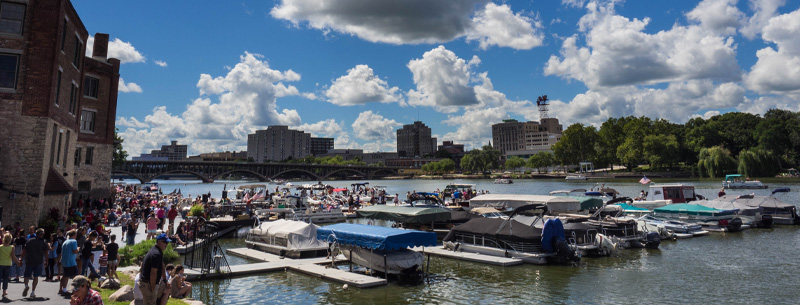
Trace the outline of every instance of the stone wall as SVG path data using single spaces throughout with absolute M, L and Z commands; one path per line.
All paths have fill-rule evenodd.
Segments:
M 80 182 L 89 182 L 91 186 L 87 193 L 79 190 L 75 196 L 75 201 L 80 196 L 96 198 L 103 197 L 109 197 L 111 194 L 111 187 L 110 187 L 113 153 L 113 144 L 102 144 L 79 142 L 79 145 L 82 149 L 84 155 L 88 145 L 94 147 L 93 161 L 91 166 L 82 163 L 80 167 L 76 168 L 75 179 L 72 186 L 78 187 Z

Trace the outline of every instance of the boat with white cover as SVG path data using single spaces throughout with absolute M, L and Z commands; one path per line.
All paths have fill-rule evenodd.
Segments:
M 722 187 L 728 189 L 765 189 L 769 187 L 758 180 L 749 180 L 749 178 L 742 178 L 745 176 L 738 174 L 725 175 L 726 176 L 722 183 Z
M 318 226 L 304 222 L 281 219 L 275 221 L 262 223 L 257 227 L 249 230 L 245 242 L 248 248 L 256 249 L 262 251 L 295 259 L 300 258 L 324 257 L 328 255 L 328 243 L 317 240 L 317 230 Z

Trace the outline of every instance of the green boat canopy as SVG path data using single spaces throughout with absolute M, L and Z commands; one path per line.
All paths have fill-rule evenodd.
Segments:
M 681 214 L 704 216 L 715 216 L 734 215 L 738 210 L 722 210 L 718 209 L 695 204 L 689 204 L 683 203 L 681 204 L 670 204 L 663 207 L 658 208 L 654 209 L 654 213 Z
M 422 224 L 443 221 L 447 221 L 451 219 L 451 214 L 450 210 L 442 208 L 433 208 L 411 207 L 398 206 L 378 205 L 373 205 L 362 208 L 356 211 L 358 216 L 373 219 L 388 220 L 400 223 L 418 223 Z
M 573 199 L 580 201 L 580 210 L 586 211 L 587 210 L 594 210 L 599 208 L 603 206 L 603 201 L 601 198 L 585 196 L 565 196 Z

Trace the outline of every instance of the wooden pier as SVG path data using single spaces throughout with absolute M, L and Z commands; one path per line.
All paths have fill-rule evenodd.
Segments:
M 412 250 L 426 254 L 465 261 L 501 266 L 510 266 L 519 265 L 524 263 L 521 259 L 493 256 L 467 252 L 456 252 L 445 249 L 441 246 L 435 247 L 420 247 L 412 248 Z
M 238 248 L 234 249 L 228 249 L 226 253 L 232 255 L 249 259 L 263 261 L 262 263 L 245 264 L 230 266 L 231 273 L 213 273 L 202 275 L 199 272 L 191 270 L 185 270 L 188 279 L 205 279 L 222 278 L 290 270 L 349 285 L 354 287 L 365 288 L 386 285 L 386 279 L 349 272 L 323 265 L 333 263 L 330 258 L 319 258 L 299 259 L 281 258 L 280 256 L 252 249 L 244 248 Z M 347 261 L 344 257 L 340 255 L 333 260 L 334 264 Z

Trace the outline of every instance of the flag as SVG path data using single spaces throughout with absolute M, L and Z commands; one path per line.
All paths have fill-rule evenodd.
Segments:
M 250 200 L 250 194 L 248 193 L 246 193 L 243 199 L 244 202 L 246 202 Z
M 264 198 L 264 190 L 260 190 L 256 195 L 254 195 L 252 199 L 254 200 L 258 200 L 259 199 Z
M 639 184 L 640 183 L 645 185 L 650 183 L 652 181 L 645 176 L 643 176 L 643 178 L 639 180 Z

